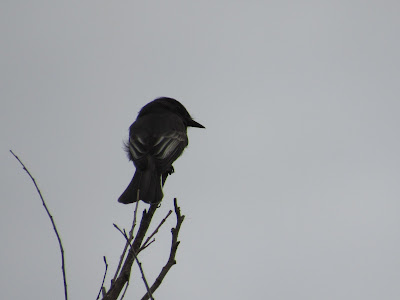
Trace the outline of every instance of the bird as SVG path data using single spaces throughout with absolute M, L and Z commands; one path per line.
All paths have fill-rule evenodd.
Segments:
M 187 127 L 206 128 L 194 120 L 183 105 L 175 99 L 166 97 L 160 97 L 148 103 L 140 110 L 136 119 L 129 129 L 129 138 L 125 145 L 125 150 L 130 161 L 133 161 L 136 170 L 132 179 L 128 186 L 119 198 L 118 202 L 125 204 L 133 203 L 139 200 L 149 204 L 153 204 L 160 203 L 163 197 L 163 193 L 162 189 L 168 176 L 174 173 L 173 162 L 181 155 L 188 144 Z

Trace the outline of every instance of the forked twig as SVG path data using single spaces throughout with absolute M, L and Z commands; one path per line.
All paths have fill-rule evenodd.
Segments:
M 154 240 L 149 243 L 150 239 L 154 236 L 165 222 L 170 215 L 171 215 L 172 211 L 171 209 L 166 216 L 160 223 L 150 236 L 149 236 L 143 244 L 141 248 L 140 248 L 138 252 L 139 252 L 148 247 Z
M 148 209 L 143 211 L 142 217 L 139 228 L 133 241 L 130 249 L 127 253 L 126 257 L 120 272 L 115 281 L 113 281 L 111 286 L 106 295 L 104 295 L 103 300 L 113 300 L 117 299 L 121 292 L 124 287 L 129 280 L 132 266 L 134 262 L 135 258 L 135 253 L 137 253 L 140 248 L 153 216 L 158 207 L 158 204 L 152 204 Z
M 123 231 L 115 224 L 113 224 L 116 229 L 124 236 L 127 242 L 128 244 L 129 242 L 130 249 L 131 250 L 138 265 L 141 273 L 142 274 L 142 278 L 146 287 L 147 291 L 148 296 L 149 294 L 150 299 L 154 300 L 148 284 L 141 264 L 139 260 L 138 259 L 137 255 L 132 247 L 132 245 L 130 241 L 129 240 L 129 238 L 126 233 L 124 229 Z M 128 279 L 127 284 L 129 284 L 129 280 Z
M 22 166 L 23 168 L 27 173 L 33 182 L 38 193 L 42 201 L 42 203 L 50 219 L 58 241 L 61 253 L 62 265 L 62 270 L 64 285 L 64 290 L 65 300 L 68 300 L 67 285 L 65 267 L 64 250 L 62 244 L 61 239 L 59 234 L 52 216 L 49 211 L 43 197 L 39 188 L 35 180 L 29 171 L 18 157 L 12 150 L 10 150 L 11 154 L 15 157 Z
M 177 219 L 177 222 L 176 227 L 171 229 L 172 237 L 171 249 L 169 258 L 167 262 L 154 282 L 150 289 L 152 293 L 160 286 L 164 278 L 167 274 L 168 273 L 172 266 L 176 264 L 175 256 L 176 256 L 177 249 L 179 245 L 178 237 L 181 225 L 185 217 L 185 216 L 180 214 L 180 209 L 177 204 L 177 200 L 178 199 L 174 198 L 174 206 Z M 145 300 L 149 299 L 148 294 L 147 292 L 142 298 L 141 300 Z
M 134 229 L 136 225 L 136 220 L 138 207 L 139 199 L 139 190 L 140 192 L 139 188 L 137 194 L 137 199 L 134 212 L 134 217 L 131 230 L 129 236 L 129 242 L 127 241 L 125 245 L 124 249 L 120 258 L 120 260 L 113 279 L 112 278 L 111 284 L 111 286 L 118 276 L 127 250 L 129 246 L 129 244 L 133 239 L 133 235 Z

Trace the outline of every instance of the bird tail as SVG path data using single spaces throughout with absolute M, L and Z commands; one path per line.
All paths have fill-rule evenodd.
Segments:
M 143 171 L 137 169 L 130 183 L 126 189 L 120 197 L 119 196 L 118 202 L 126 204 L 133 203 L 139 200 L 142 200 L 147 203 L 151 204 L 158 203 L 162 200 L 163 196 L 161 185 L 161 180 L 160 176 L 154 168 L 150 168 Z M 139 189 L 139 195 L 137 194 Z

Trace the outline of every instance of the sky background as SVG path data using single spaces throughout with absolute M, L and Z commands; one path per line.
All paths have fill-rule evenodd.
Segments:
M 8 150 L 13 150 L 24 162 L 37 181 L 58 227 L 64 246 L 70 299 L 95 299 L 104 273 L 103 255 L 109 262 L 108 288 L 125 241 L 112 224 L 129 229 L 134 207 L 116 203 L 135 171 L 123 150 L 123 142 L 141 107 L 158 96 L 169 96 L 180 100 L 196 120 L 206 126 L 205 130 L 189 128 L 189 146 L 174 165 L 176 173 L 167 180 L 162 205 L 154 217 L 153 229 L 172 207 L 175 196 L 186 218 L 181 229 L 177 262 L 155 294 L 155 299 L 246 299 L 309 300 L 400 299 L 400 133 L 400 5 L 397 1 L 45 1 L 2 1 L 0 5 L 0 139 L 0 288 L 3 299 L 63 299 L 60 251 L 55 235 L 32 182 Z M 170 244 L 170 228 L 176 224 L 171 216 L 141 259 L 148 280 L 152 282 L 168 258 Z M 140 299 L 146 290 L 136 268 L 126 299 Z M 140 202 L 140 210 L 148 206 Z

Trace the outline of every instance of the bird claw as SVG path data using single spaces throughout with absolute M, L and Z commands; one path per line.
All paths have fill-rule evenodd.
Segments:
M 172 165 L 171 168 L 166 172 L 170 175 L 172 175 L 175 171 L 174 172 L 174 168 Z

